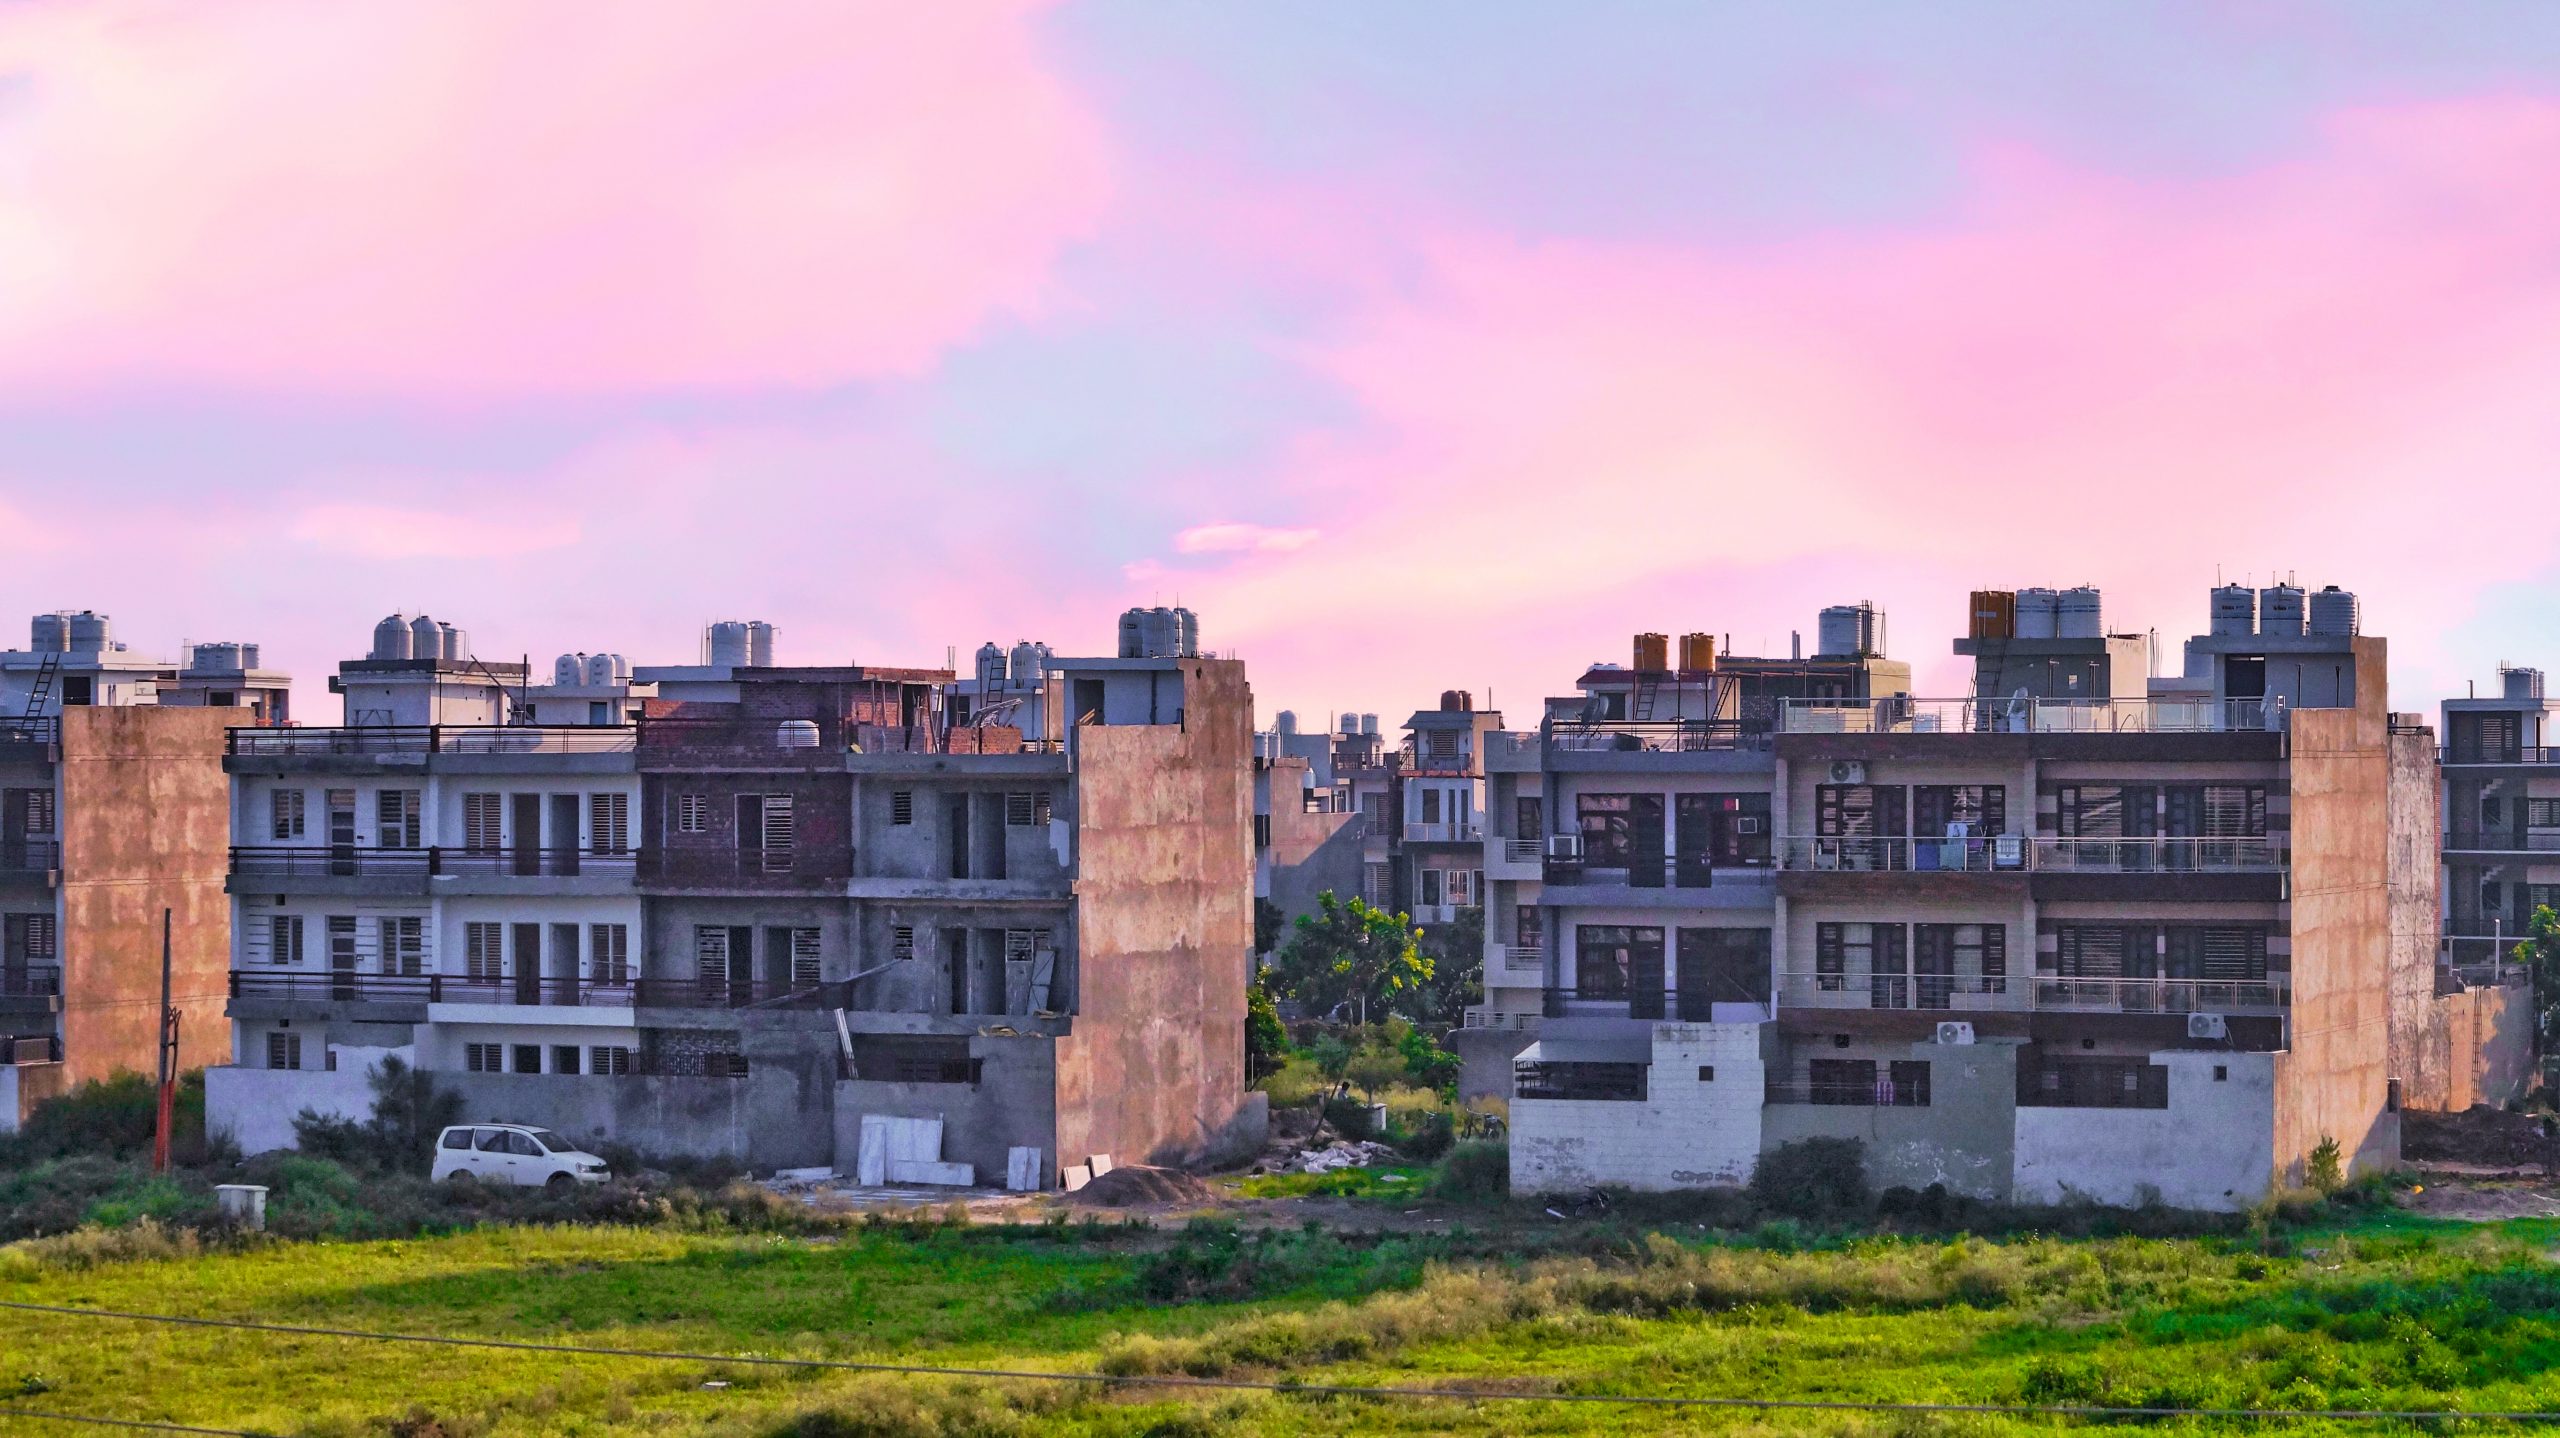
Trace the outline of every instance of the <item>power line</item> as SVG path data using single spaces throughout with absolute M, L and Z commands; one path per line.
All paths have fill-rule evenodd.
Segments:
M 2534 1410 L 2236 1408 L 1927 1402 L 1839 1399 L 1795 1399 L 1558 1392 L 1311 1383 L 1161 1374 L 1118 1375 L 1092 1372 L 953 1367 L 851 1360 L 701 1353 L 677 1350 L 625 1349 L 512 1340 L 395 1333 L 0 1301 L 1 1310 L 312 1337 L 579 1356 L 935 1377 L 1269 1393 L 1310 1397 L 1401 1398 L 1467 1402 L 1559 1403 L 1631 1407 L 2101 1418 L 2186 1418 L 2276 1420 L 2430 1421 L 2460 1419 L 2560 1425 L 2560 1411 Z
M 260 1434 L 250 1431 L 189 1425 L 167 1422 L 69 1414 L 21 1408 L 0 1402 L 0 1415 L 28 1418 L 59 1422 L 188 1434 L 215 1435 L 219 1438 L 265 1438 Z

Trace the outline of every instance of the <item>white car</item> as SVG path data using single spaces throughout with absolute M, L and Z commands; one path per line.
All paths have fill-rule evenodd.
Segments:
M 602 1183 L 609 1177 L 606 1162 L 575 1147 L 560 1135 L 538 1127 L 497 1124 L 449 1126 L 439 1138 L 431 1175 L 434 1181 L 475 1181 L 495 1184 L 563 1190 L 580 1183 Z

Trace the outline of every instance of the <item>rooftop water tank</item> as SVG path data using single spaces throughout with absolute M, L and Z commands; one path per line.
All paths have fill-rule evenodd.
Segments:
M 32 648 L 35 652 L 64 652 L 70 648 L 70 623 L 68 614 L 51 613 L 34 615 L 31 626 Z
M 1294 711 L 1284 710 L 1277 715 L 1275 723 L 1275 732 L 1282 737 L 1295 737 L 1298 732 L 1298 720 Z
M 1360 732 L 1359 717 L 1356 713 L 1345 710 L 1340 712 L 1339 733 L 1346 735 L 1355 735 Z
M 1876 607 L 1870 602 L 1862 601 L 1856 604 L 1825 607 L 1818 616 L 1817 637 L 1817 658 L 1852 658 L 1878 653 L 1879 622 Z
M 466 632 L 448 623 L 439 622 L 439 655 L 444 661 L 458 662 L 471 658 Z
M 188 669 L 197 672 L 225 672 L 241 670 L 250 667 L 243 659 L 243 646 L 232 643 L 213 642 L 197 644 L 191 647 Z
M 2057 601 L 2057 637 L 2068 639 L 2097 639 L 2103 635 L 2102 603 L 2100 590 L 2090 586 L 2078 586 L 2061 592 Z
M 2537 668 L 2501 667 L 2500 674 L 2503 697 L 2510 700 L 2524 700 L 2538 702 L 2544 698 L 2544 672 Z
M 413 653 L 411 620 L 409 616 L 395 613 L 381 620 L 376 626 L 370 658 L 377 660 L 403 660 L 411 658 Z
M 98 653 L 107 651 L 111 645 L 111 624 L 108 617 L 84 609 L 69 616 L 69 647 L 72 652 L 85 653 Z
M 583 666 L 583 682 L 591 686 L 608 687 L 620 682 L 617 672 L 618 656 L 603 652 L 588 655 Z
M 818 748 L 820 741 L 820 730 L 816 721 L 805 719 L 790 719 L 778 722 L 775 737 L 775 745 L 779 748 Z
M 2259 634 L 2271 637 L 2300 637 L 2305 633 L 2307 617 L 2304 591 L 2297 586 L 2284 584 L 2262 588 L 2259 594 Z
M 2050 588 L 2038 587 L 2018 590 L 2016 596 L 2016 637 L 2021 640 L 2058 638 L 2060 593 Z
M 1379 716 L 1374 713 L 1363 713 L 1360 717 L 1361 733 L 1365 735 L 1376 735 L 1379 731 Z
M 773 624 L 760 620 L 748 621 L 748 662 L 751 667 L 771 667 L 774 663 L 776 629 Z
M 1176 643 L 1175 654 L 1180 657 L 1195 657 L 1200 653 L 1198 621 L 1194 612 L 1186 608 L 1177 608 L 1174 612 L 1176 627 Z
M 575 686 L 584 683 L 588 657 L 585 653 L 561 654 L 555 661 L 554 684 L 561 686 Z
M 241 668 L 245 671 L 261 668 L 260 646 L 253 643 L 238 645 L 241 658 Z
M 2250 586 L 2239 584 L 2225 584 L 2211 591 L 2209 614 L 2209 634 L 2222 637 L 2247 637 L 2256 633 L 2257 593 Z
M 1006 683 L 1007 669 L 1006 651 L 992 641 L 986 641 L 975 651 L 973 675 L 976 681 L 984 686 L 1001 687 Z
M 2328 637 L 2353 637 L 2360 632 L 2360 609 L 2357 595 L 2331 584 L 2312 594 L 2308 602 L 2308 632 L 2313 635 Z
M 1010 653 L 1010 681 L 1013 687 L 1024 690 L 1035 687 L 1044 681 L 1048 655 L 1045 646 L 1018 640 Z
M 442 632 L 438 622 L 427 616 L 419 615 L 410 624 L 412 638 L 410 658 L 432 661 L 441 657 L 443 648 Z
M 745 667 L 749 662 L 749 626 L 743 621 L 719 621 L 710 625 L 707 632 L 704 654 L 705 663 L 713 667 L 728 668 Z
M 1123 658 L 1139 658 L 1144 654 L 1146 610 L 1134 607 L 1122 612 L 1118 624 L 1117 656 Z

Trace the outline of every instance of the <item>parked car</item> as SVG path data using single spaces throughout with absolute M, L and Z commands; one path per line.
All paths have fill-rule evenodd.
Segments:
M 440 1136 L 431 1175 L 434 1181 L 463 1181 L 562 1190 L 579 1183 L 603 1183 L 609 1176 L 605 1161 L 579 1149 L 558 1134 L 538 1127 L 498 1124 L 449 1126 Z

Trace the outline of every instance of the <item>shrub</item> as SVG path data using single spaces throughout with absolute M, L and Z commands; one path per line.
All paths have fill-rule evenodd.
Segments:
M 2306 1167 L 2306 1186 L 2324 1196 L 2335 1194 L 2346 1185 L 2341 1146 L 2333 1136 L 2324 1135 L 2308 1156 Z
M 1872 1201 L 1863 1161 L 1863 1145 L 1855 1139 L 1817 1137 L 1784 1144 L 1759 1156 L 1748 1189 L 1758 1203 L 1772 1212 L 1816 1220 L 1849 1218 L 1867 1212 Z
M 1281 1061 L 1278 1067 L 1263 1076 L 1259 1085 L 1268 1096 L 1273 1109 L 1297 1108 L 1313 1103 L 1326 1086 L 1326 1081 L 1313 1062 L 1302 1056 L 1293 1055 Z
M 1326 1098 L 1322 1110 L 1325 1122 L 1348 1139 L 1362 1140 L 1372 1136 L 1372 1117 L 1370 1106 L 1348 1097 Z
M 1455 1141 L 1455 1124 L 1446 1112 L 1435 1112 L 1424 1117 L 1421 1122 L 1407 1131 L 1397 1145 L 1402 1153 L 1420 1162 L 1433 1162 L 1448 1153 Z
M 1464 1202 L 1484 1202 L 1502 1199 L 1509 1194 L 1509 1171 L 1507 1143 L 1478 1140 L 1453 1145 L 1442 1160 L 1430 1183 L 1430 1191 L 1435 1197 Z
M 432 1166 L 434 1138 L 460 1119 L 464 1103 L 459 1095 L 438 1088 L 429 1074 L 413 1069 L 396 1056 L 386 1056 L 367 1076 L 373 1096 L 372 1118 L 362 1123 L 305 1109 L 293 1120 L 297 1141 L 302 1151 L 354 1167 L 390 1173 L 426 1174 Z

